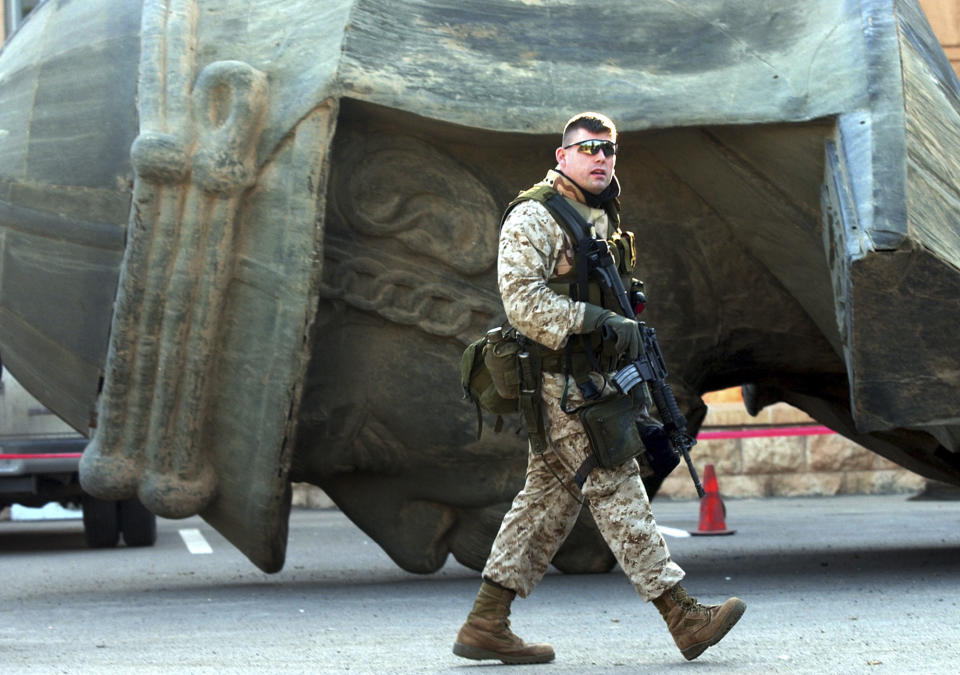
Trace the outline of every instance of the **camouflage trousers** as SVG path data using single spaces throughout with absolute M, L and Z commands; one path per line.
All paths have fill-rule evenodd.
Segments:
M 594 468 L 579 492 L 572 477 L 590 451 L 587 437 L 578 416 L 565 414 L 559 406 L 563 380 L 561 376 L 545 374 L 542 394 L 547 425 L 548 449 L 541 455 L 529 453 L 525 484 L 504 518 L 483 571 L 483 576 L 526 597 L 543 577 L 551 560 L 574 526 L 583 502 L 587 504 L 601 534 L 630 581 L 644 600 L 654 600 L 682 579 L 685 573 L 671 558 L 666 544 L 656 525 L 635 459 L 613 469 Z M 583 403 L 575 386 L 569 392 L 568 409 Z

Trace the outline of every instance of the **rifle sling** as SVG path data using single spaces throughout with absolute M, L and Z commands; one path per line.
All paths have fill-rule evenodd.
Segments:
M 574 476 L 574 480 L 578 488 L 582 490 L 584 484 L 591 471 L 599 466 L 597 458 L 591 453 L 583 462 L 577 470 Z
M 578 293 L 579 300 L 589 303 L 589 276 L 591 272 L 587 263 L 587 257 L 584 253 L 592 240 L 590 224 L 559 193 L 554 193 L 545 202 L 546 207 L 566 223 L 576 239 L 575 243 Z M 591 381 L 588 373 L 581 373 L 576 376 L 578 386 L 587 400 L 593 399 L 599 396 L 600 392 Z M 587 334 L 581 334 L 580 339 L 589 362 L 589 368 L 596 372 L 603 372 L 592 350 Z M 566 376 L 571 375 L 571 346 L 568 340 L 566 355 Z M 566 384 L 560 406 L 566 414 L 571 414 L 580 409 L 568 410 L 566 406 Z

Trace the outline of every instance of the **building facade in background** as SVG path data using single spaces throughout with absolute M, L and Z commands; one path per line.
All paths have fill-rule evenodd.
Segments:
M 919 3 L 926 13 L 933 29 L 952 64 L 955 72 L 960 76 L 960 0 L 920 0 Z

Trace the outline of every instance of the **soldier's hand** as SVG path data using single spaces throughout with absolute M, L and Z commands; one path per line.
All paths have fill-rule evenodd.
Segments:
M 638 323 L 631 319 L 615 314 L 611 312 L 611 316 L 605 319 L 600 326 L 604 339 L 616 339 L 615 347 L 618 352 L 627 356 L 632 361 L 638 358 L 641 348 L 641 337 Z
M 592 330 L 601 330 L 603 338 L 607 340 L 616 340 L 615 347 L 619 354 L 624 354 L 631 360 L 636 360 L 640 354 L 642 342 L 638 322 L 591 304 L 587 304 L 584 321 L 584 332 L 592 332 Z

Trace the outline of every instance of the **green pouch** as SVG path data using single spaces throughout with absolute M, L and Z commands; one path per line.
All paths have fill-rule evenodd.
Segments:
M 518 357 L 521 347 L 512 330 L 504 333 L 499 329 L 494 329 L 487 334 L 487 341 L 482 351 L 484 365 L 489 373 L 497 393 L 503 399 L 513 400 L 518 398 L 520 386 L 519 375 L 519 362 Z
M 610 398 L 582 409 L 579 414 L 598 465 L 605 468 L 614 468 L 644 452 L 644 446 L 636 422 L 638 410 L 632 397 L 622 395 Z
M 503 425 L 502 415 L 518 412 L 518 402 L 516 398 L 511 400 L 504 398 L 498 393 L 490 372 L 487 368 L 483 356 L 483 351 L 487 344 L 487 337 L 485 336 L 467 346 L 461 357 L 461 384 L 465 398 L 475 404 L 477 410 L 478 430 L 477 438 L 480 437 L 482 430 L 483 410 L 498 415 L 495 430 L 499 431 Z

